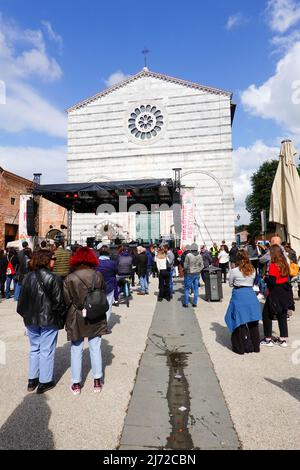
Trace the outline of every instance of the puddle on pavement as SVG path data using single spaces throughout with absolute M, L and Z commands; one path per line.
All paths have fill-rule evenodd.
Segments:
M 185 375 L 185 369 L 188 364 L 188 353 L 180 352 L 175 351 L 175 352 L 166 351 L 167 355 L 167 363 L 169 370 L 169 381 L 167 394 L 167 398 L 169 409 L 170 422 L 172 430 L 170 434 L 167 438 L 167 443 L 165 448 L 170 449 L 193 449 L 194 447 L 191 435 L 189 431 L 190 401 L 189 385 Z

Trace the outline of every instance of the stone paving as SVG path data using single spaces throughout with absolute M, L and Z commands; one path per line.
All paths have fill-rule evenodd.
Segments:
M 129 309 L 124 305 L 113 309 L 113 333 L 103 338 L 103 357 L 105 368 L 105 385 L 101 395 L 93 393 L 87 344 L 84 353 L 84 387 L 80 396 L 74 397 L 70 392 L 70 348 L 64 331 L 60 332 L 56 358 L 55 377 L 58 386 L 44 395 L 28 394 L 26 390 L 27 380 L 28 343 L 21 317 L 16 314 L 14 300 L 3 300 L 0 304 L 0 394 L 0 449 L 93 449 L 184 448 L 200 448 L 295 449 L 300 447 L 300 301 L 296 302 L 296 313 L 289 322 L 290 336 L 289 347 L 285 349 L 277 347 L 263 349 L 260 354 L 237 356 L 230 349 L 230 335 L 224 324 L 224 316 L 231 290 L 225 285 L 223 302 L 207 303 L 201 298 L 197 309 L 182 309 L 179 300 L 181 281 L 176 283 L 177 293 L 171 303 L 156 304 L 157 279 L 151 281 L 151 296 L 134 296 Z M 187 410 L 178 413 L 177 405 L 182 403 Z M 176 423 L 183 426 L 176 430 Z M 182 377 L 174 380 L 174 374 Z M 203 297 L 203 287 L 199 290 Z M 274 322 L 274 332 L 278 328 Z
M 211 361 L 204 345 L 200 328 L 193 308 L 182 309 L 181 293 L 177 291 L 171 303 L 164 301 L 157 304 L 148 337 L 147 346 L 141 361 L 121 440 L 120 449 L 149 448 L 147 449 L 239 449 L 239 442 Z

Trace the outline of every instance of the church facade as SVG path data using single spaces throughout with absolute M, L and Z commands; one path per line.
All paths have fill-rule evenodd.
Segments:
M 232 154 L 232 124 L 234 109 L 230 92 L 167 76 L 144 68 L 141 72 L 79 103 L 68 110 L 68 182 L 129 180 L 147 178 L 174 178 L 173 168 L 181 168 L 181 180 L 183 191 L 188 191 L 193 199 L 192 223 L 193 241 L 210 246 L 213 241 L 220 243 L 224 238 L 229 244 L 234 238 L 234 210 Z M 88 237 L 102 238 L 104 226 L 109 224 L 115 236 L 120 235 L 128 239 L 155 239 L 158 233 L 166 239 L 172 238 L 172 212 L 166 211 L 149 217 L 145 214 L 73 214 L 72 239 L 82 242 Z

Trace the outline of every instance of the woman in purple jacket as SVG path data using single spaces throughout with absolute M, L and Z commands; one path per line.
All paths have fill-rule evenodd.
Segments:
M 101 248 L 100 253 L 99 259 L 100 263 L 97 269 L 103 276 L 106 288 L 106 295 L 109 306 L 109 309 L 106 314 L 107 318 L 107 322 L 109 325 L 109 321 L 111 314 L 112 310 L 112 306 L 114 299 L 118 299 L 118 289 L 116 277 L 117 271 L 117 262 L 110 259 L 109 251 L 108 247 L 103 245 Z

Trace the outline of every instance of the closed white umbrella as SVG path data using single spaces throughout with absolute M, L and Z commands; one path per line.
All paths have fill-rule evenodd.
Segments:
M 271 193 L 270 210 L 269 221 L 284 226 L 291 246 L 300 257 L 300 178 L 297 169 L 295 165 L 294 158 L 297 152 L 291 140 L 284 140 L 281 145 L 279 165 L 274 180 Z

